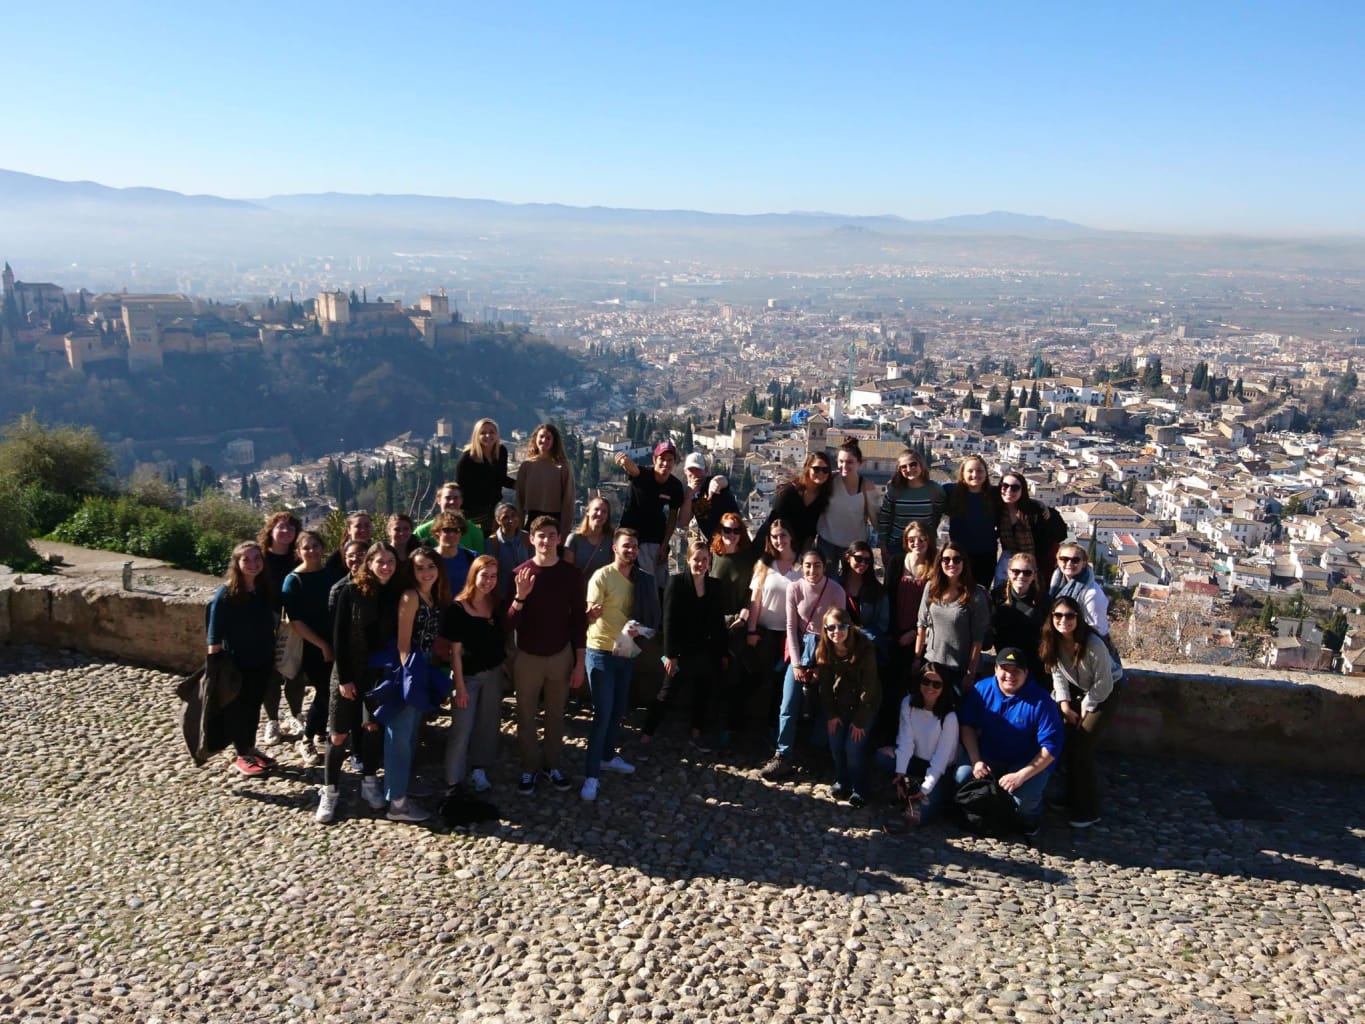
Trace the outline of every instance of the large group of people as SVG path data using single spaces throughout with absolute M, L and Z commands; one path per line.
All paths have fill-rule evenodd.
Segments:
M 758 773 L 771 783 L 827 769 L 830 797 L 858 808 L 885 782 L 897 810 L 885 824 L 897 832 L 939 818 L 969 780 L 993 779 L 1013 802 L 1021 832 L 1036 830 L 1046 798 L 1063 807 L 1072 826 L 1088 827 L 1101 815 L 1095 746 L 1121 692 L 1122 667 L 1108 635 L 1107 600 L 1082 547 L 1066 540 L 1061 516 L 1030 497 L 1024 475 L 1009 470 L 993 485 L 985 460 L 970 455 L 946 486 L 931 481 L 925 456 L 906 449 L 882 498 L 863 472 L 857 441 L 809 455 L 752 535 L 723 476 L 708 476 L 706 458 L 691 453 L 677 477 L 678 452 L 669 440 L 654 446 L 650 466 L 619 456 L 629 486 L 619 527 L 605 498 L 593 496 L 574 525 L 574 481 L 559 432 L 551 423 L 537 426 L 514 478 L 496 422 L 481 418 L 427 521 L 391 515 L 379 540 L 369 513 L 352 512 L 336 552 L 286 511 L 270 515 L 257 541 L 239 544 L 207 615 L 208 658 L 232 659 L 241 687 L 222 717 L 235 771 L 249 777 L 268 772 L 277 762 L 256 743 L 263 711 L 265 747 L 291 736 L 304 764 L 322 767 L 317 820 L 334 821 L 346 765 L 360 777 L 360 800 L 398 822 L 430 818 L 426 795 L 486 792 L 495 787 L 504 692 L 514 695 L 519 773 L 501 783 L 531 797 L 541 785 L 596 801 L 608 775 L 630 775 L 651 750 L 680 696 L 688 699 L 687 742 L 698 754 L 733 753 L 737 736 L 774 746 Z M 569 695 L 586 687 L 593 717 L 578 785 L 564 740 Z M 645 699 L 633 746 L 625 750 L 623 731 L 642 649 L 660 657 L 663 679 Z M 448 718 L 439 785 L 425 788 L 413 773 L 423 723 Z M 682 571 L 669 577 L 669 542 L 680 530 L 687 538 Z

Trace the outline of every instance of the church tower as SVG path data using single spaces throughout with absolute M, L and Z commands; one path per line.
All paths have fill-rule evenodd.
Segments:
M 15 277 L 11 267 L 6 260 L 1 278 L 3 282 L 3 298 L 0 302 L 0 356 L 10 357 L 15 354 L 19 321 L 18 306 L 15 291 Z

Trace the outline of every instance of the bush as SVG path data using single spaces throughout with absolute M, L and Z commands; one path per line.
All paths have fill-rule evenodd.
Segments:
M 48 572 L 49 568 L 45 560 L 40 557 L 30 544 L 30 513 L 24 492 L 11 480 L 0 478 L 0 562 L 17 572 Z
M 219 534 L 236 542 L 256 538 L 264 524 L 262 513 L 249 503 L 228 496 L 220 491 L 210 491 L 197 500 L 188 510 L 190 517 L 200 532 Z
M 4 428 L 4 440 L 0 442 L 0 478 L 7 478 L 21 487 L 35 485 L 43 490 L 58 494 L 89 494 L 98 492 L 104 487 L 112 462 L 110 450 L 92 428 L 60 427 L 46 428 L 30 415 L 23 415 Z
M 53 531 L 53 538 L 68 543 L 163 560 L 177 567 L 220 576 L 225 570 L 235 540 L 216 531 L 202 531 L 188 513 L 180 510 L 169 510 L 141 504 L 130 497 L 125 496 L 116 498 L 96 497 L 87 498 L 75 513 Z
M 71 495 L 47 490 L 36 484 L 30 484 L 22 489 L 21 495 L 28 514 L 29 530 L 32 535 L 45 536 L 75 512 L 79 505 L 79 499 Z

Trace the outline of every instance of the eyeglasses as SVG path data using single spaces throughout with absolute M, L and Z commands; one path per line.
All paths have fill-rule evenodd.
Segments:
M 873 564 L 873 559 L 866 556 L 856 556 L 851 559 L 851 563 L 855 565 L 862 565 L 867 566 Z
M 1079 563 L 1084 561 L 1083 557 L 1079 555 L 1069 556 L 1063 556 L 1059 555 L 1056 560 L 1060 563 Z
M 951 565 L 960 564 L 964 561 L 961 556 L 945 556 L 940 559 L 942 565 Z
M 1011 576 L 1022 577 L 1026 578 L 1034 576 L 1034 571 L 1026 568 L 1022 569 L 1010 568 L 1008 571 Z
M 739 535 L 741 532 L 740 528 L 736 527 L 722 526 L 721 529 L 722 534 L 727 535 Z
M 849 624 L 845 623 L 830 624 L 825 626 L 825 632 L 831 634 L 847 632 L 851 628 Z
M 923 688 L 926 688 L 940 690 L 945 686 L 941 679 L 930 679 L 926 678 L 921 680 L 919 685 Z
M 1000 485 L 1000 490 L 1011 492 L 1022 491 L 1022 485 L 1017 483 L 1004 482 L 1002 481 Z
M 1064 621 L 1075 620 L 1077 617 L 1074 612 L 1054 612 L 1051 618 L 1055 621 Z

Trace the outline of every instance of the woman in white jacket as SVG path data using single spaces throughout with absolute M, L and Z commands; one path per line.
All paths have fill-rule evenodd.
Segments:
M 952 786 L 951 767 L 958 753 L 959 727 L 956 711 L 956 692 L 931 665 L 919 674 L 911 693 L 901 703 L 900 722 L 895 751 L 895 772 L 893 780 L 898 798 L 905 801 L 905 815 L 885 822 L 885 829 L 890 832 L 899 832 L 910 826 L 922 824 L 935 816 L 945 804 Z
M 1067 595 L 1055 598 L 1043 624 L 1039 655 L 1042 665 L 1052 676 L 1053 692 L 1066 726 L 1066 739 L 1062 754 L 1066 780 L 1066 796 L 1070 824 L 1077 828 L 1088 828 L 1099 819 L 1099 801 L 1095 755 L 1099 735 L 1114 713 L 1118 691 L 1115 685 L 1110 653 L 1101 636 L 1088 625 L 1085 611 L 1079 602 Z

